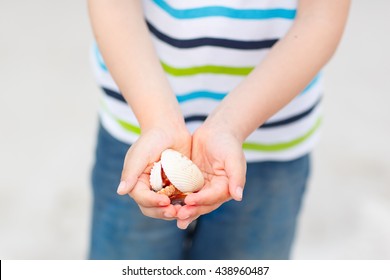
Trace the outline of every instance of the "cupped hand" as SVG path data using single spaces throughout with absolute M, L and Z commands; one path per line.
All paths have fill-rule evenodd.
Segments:
M 205 185 L 199 192 L 193 193 L 188 195 L 185 200 L 186 205 L 178 209 L 177 218 L 177 226 L 184 230 L 190 223 L 201 215 L 208 213 L 216 209 L 225 202 L 233 198 L 239 202 L 242 198 L 243 189 L 245 184 L 246 168 L 246 162 L 242 148 L 242 142 L 231 133 L 200 127 L 194 134 L 192 140 L 192 146 L 191 159 L 201 170 L 205 179 Z
M 126 155 L 122 172 L 121 181 L 117 192 L 121 195 L 129 194 L 135 201 L 144 215 L 155 218 L 170 220 L 176 218 L 179 207 L 171 204 L 169 198 L 165 195 L 156 193 L 151 190 L 149 181 L 150 173 L 153 163 L 159 160 L 162 152 L 166 149 L 171 148 L 180 152 L 189 157 L 191 149 L 191 136 L 185 127 L 181 128 L 164 126 L 166 127 L 155 127 L 143 132 L 137 141 L 131 146 Z

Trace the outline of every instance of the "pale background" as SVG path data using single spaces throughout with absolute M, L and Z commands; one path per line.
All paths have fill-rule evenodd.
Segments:
M 98 89 L 95 84 L 89 67 L 88 52 L 92 38 L 86 11 L 86 1 L 76 0 L 61 1 L 45 0 L 26 1 L 0 0 L 0 216 L 0 259 L 84 259 L 87 255 L 91 198 L 89 178 L 95 142 L 97 102 Z M 326 113 L 322 140 L 314 156 L 314 171 L 302 212 L 293 255 L 294 259 L 390 259 L 390 102 L 390 1 L 384 0 L 367 1 L 354 0 L 349 22 L 344 38 L 335 56 L 326 68 L 326 96 L 324 100 Z

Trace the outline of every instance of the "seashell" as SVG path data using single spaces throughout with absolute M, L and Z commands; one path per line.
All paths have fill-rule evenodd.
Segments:
M 150 184 L 153 190 L 156 191 L 160 191 L 163 187 L 163 182 L 161 173 L 162 169 L 160 160 L 159 162 L 155 162 L 151 170 L 150 179 Z
M 179 190 L 175 187 L 172 185 L 168 185 L 170 186 L 167 186 L 163 188 L 159 191 L 156 193 L 164 194 L 170 197 L 176 195 L 181 194 L 180 190 Z
M 201 171 L 192 161 L 180 153 L 171 149 L 166 149 L 161 155 L 161 160 L 155 163 L 154 164 L 151 170 L 150 181 L 151 188 L 158 193 L 167 195 L 171 199 L 171 203 L 184 205 L 184 198 L 189 193 L 197 191 L 204 185 L 204 179 Z
M 197 166 L 189 159 L 181 153 L 171 149 L 168 149 L 162 152 L 161 159 L 161 164 L 163 171 L 171 183 L 179 190 L 184 193 L 194 192 L 198 190 L 203 186 L 204 182 L 203 174 Z

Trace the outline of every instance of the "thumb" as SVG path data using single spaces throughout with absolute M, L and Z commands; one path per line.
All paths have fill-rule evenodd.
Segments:
M 117 194 L 123 195 L 127 194 L 132 191 L 138 180 L 148 166 L 148 156 L 143 154 L 141 151 L 143 149 L 137 149 L 136 142 L 129 150 L 126 155 L 122 171 L 121 180 L 117 190 Z
M 234 200 L 238 201 L 242 201 L 243 191 L 246 179 L 246 160 L 241 150 L 240 155 L 232 156 L 226 163 L 226 172 L 228 177 L 229 183 L 229 190 L 230 194 Z

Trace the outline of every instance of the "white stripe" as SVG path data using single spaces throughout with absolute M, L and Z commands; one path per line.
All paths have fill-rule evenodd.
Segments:
M 101 95 L 102 101 L 110 113 L 111 114 L 116 118 L 132 124 L 132 125 L 139 126 L 136 116 L 134 114 L 128 104 L 108 96 L 102 92 Z
M 219 75 L 207 74 L 202 74 L 200 75 L 175 77 L 168 75 L 167 76 L 172 88 L 175 93 L 187 93 L 202 90 L 206 90 L 214 92 L 224 93 L 228 93 L 240 83 L 244 77 L 240 76 Z
M 199 98 L 200 99 L 195 99 L 187 102 L 181 103 L 180 102 L 180 107 L 182 111 L 184 117 L 186 117 L 194 115 L 208 115 L 218 106 L 220 102 L 215 100 Z

